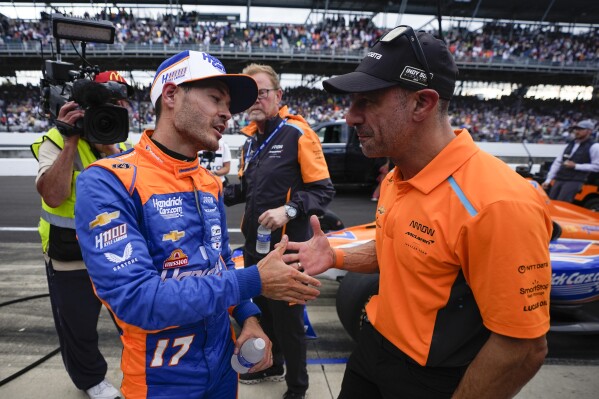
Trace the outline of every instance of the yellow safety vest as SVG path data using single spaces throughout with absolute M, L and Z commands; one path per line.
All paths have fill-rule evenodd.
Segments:
M 58 226 L 62 228 L 75 229 L 74 214 L 74 209 L 76 197 L 76 193 L 75 186 L 77 177 L 85 168 L 98 159 L 88 141 L 79 139 L 77 151 L 74 161 L 70 195 L 62 204 L 55 208 L 51 207 L 42 199 L 42 205 L 41 216 L 38 229 L 42 242 L 42 250 L 47 253 L 50 237 L 50 225 Z M 64 147 L 64 138 L 57 128 L 53 128 L 44 135 L 36 140 L 31 146 L 31 150 L 36 159 L 39 160 L 39 149 L 41 145 L 45 140 L 49 140 L 62 150 Z M 131 148 L 130 143 L 119 143 L 119 149 L 124 150 Z

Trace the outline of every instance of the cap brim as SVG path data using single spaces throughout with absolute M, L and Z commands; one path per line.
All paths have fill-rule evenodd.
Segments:
M 593 127 L 583 124 L 577 124 L 573 126 L 572 125 L 572 129 L 585 129 L 583 130 L 589 129 L 593 130 Z
M 326 91 L 332 93 L 342 93 L 346 94 L 351 93 L 359 93 L 382 89 L 394 86 L 398 84 L 397 82 L 391 82 L 374 77 L 363 72 L 356 71 L 342 75 L 337 76 L 327 80 L 323 81 L 323 86 Z
M 228 87 L 231 100 L 230 107 L 230 112 L 233 114 L 239 113 L 244 111 L 251 107 L 255 102 L 257 98 L 258 92 L 256 81 L 251 77 L 247 75 L 235 74 L 227 74 L 213 77 L 210 79 L 222 80 Z

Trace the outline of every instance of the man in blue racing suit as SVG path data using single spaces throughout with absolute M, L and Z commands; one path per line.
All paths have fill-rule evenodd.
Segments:
M 121 391 L 128 398 L 235 398 L 237 394 L 237 375 L 230 365 L 230 358 L 248 338 L 257 337 L 265 339 L 267 346 L 264 358 L 249 371 L 257 371 L 272 366 L 271 344 L 258 323 L 259 310 L 249 299 L 259 294 L 272 298 L 302 303 L 317 296 L 319 282 L 280 262 L 286 242 L 254 267 L 236 270 L 232 261 L 220 180 L 199 165 L 197 155 L 200 150 L 215 151 L 231 113 L 243 111 L 255 101 L 257 90 L 255 81 L 247 75 L 228 75 L 219 60 L 205 53 L 185 51 L 165 60 L 158 69 L 151 90 L 151 99 L 156 108 L 157 122 L 155 131 L 146 131 L 133 150 L 92 164 L 77 180 L 78 199 L 75 208 L 76 227 L 82 250 L 96 293 L 115 317 L 124 347 L 121 364 L 124 376 Z M 234 344 L 228 309 L 243 329 Z

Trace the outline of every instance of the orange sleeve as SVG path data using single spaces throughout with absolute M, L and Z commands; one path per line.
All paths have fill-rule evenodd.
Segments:
M 298 142 L 298 160 L 301 169 L 302 179 L 304 183 L 309 183 L 329 178 L 330 176 L 320 141 L 314 131 L 307 126 L 301 126 L 303 133 Z
M 551 284 L 551 271 L 549 249 L 549 244 L 552 228 L 551 220 L 543 205 L 528 201 L 501 201 L 486 207 L 462 230 L 457 252 L 462 261 L 464 274 L 473 292 L 480 310 L 484 325 L 492 331 L 499 334 L 517 338 L 536 338 L 546 333 L 549 328 L 549 300 Z

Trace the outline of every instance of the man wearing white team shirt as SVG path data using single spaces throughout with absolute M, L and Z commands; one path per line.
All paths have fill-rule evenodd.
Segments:
M 206 151 L 200 151 L 198 154 L 200 160 L 200 164 L 207 169 L 212 171 L 215 175 L 220 177 L 224 187 L 227 183 L 227 179 L 226 177 L 230 170 L 231 154 L 228 144 L 221 138 L 219 141 L 219 146 L 218 150 L 214 152 Z

